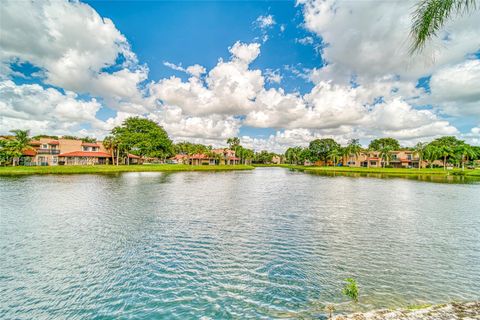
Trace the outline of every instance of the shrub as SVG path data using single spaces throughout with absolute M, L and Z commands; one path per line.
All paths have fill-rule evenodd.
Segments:
M 352 278 L 346 278 L 345 281 L 346 283 L 342 291 L 343 294 L 348 297 L 354 302 L 357 303 L 358 301 L 359 290 L 358 287 L 356 280 Z

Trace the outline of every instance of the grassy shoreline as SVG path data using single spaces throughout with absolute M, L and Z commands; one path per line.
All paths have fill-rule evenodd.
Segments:
M 480 177 L 480 169 L 462 171 L 458 169 L 450 170 L 443 170 L 443 168 L 432 168 L 434 169 L 426 168 L 419 169 L 393 168 L 376 168 L 354 167 L 328 167 L 306 166 L 285 164 L 273 165 L 256 165 L 255 163 L 254 167 L 277 167 L 323 173 L 366 173 L 392 175 L 423 175 L 446 176 L 450 175 L 459 176 L 469 176 Z
M 214 172 L 219 171 L 246 170 L 251 170 L 257 167 L 276 167 L 299 170 L 308 172 L 333 174 L 337 173 L 341 174 L 343 173 L 378 174 L 396 176 L 433 176 L 437 177 L 446 176 L 461 176 L 476 177 L 480 178 L 480 169 L 462 171 L 457 169 L 444 171 L 442 168 L 428 169 L 430 168 L 420 169 L 386 168 L 341 167 L 327 167 L 305 166 L 285 164 L 273 165 L 227 165 L 205 166 L 175 165 L 169 164 L 160 164 L 156 165 L 125 165 L 115 166 L 111 165 L 79 166 L 44 166 L 26 167 L 22 166 L 10 167 L 0 167 L 0 176 L 26 175 L 41 174 L 85 174 L 108 173 L 135 172 L 169 172 L 192 171 Z
M 179 165 L 167 164 L 159 164 L 157 165 L 125 165 L 115 166 L 111 165 L 79 166 L 37 166 L 27 167 L 23 166 L 9 167 L 0 167 L 0 176 L 26 175 L 43 174 L 86 174 L 109 173 L 134 172 L 169 172 L 192 171 L 208 171 L 212 172 L 219 171 L 246 170 L 251 170 L 255 167 L 246 165 L 226 165 L 204 166 Z

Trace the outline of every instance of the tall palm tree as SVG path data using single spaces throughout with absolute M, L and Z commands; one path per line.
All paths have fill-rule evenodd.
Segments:
M 393 148 L 390 146 L 384 146 L 380 151 L 380 156 L 383 161 L 382 162 L 383 167 L 385 168 L 386 165 L 389 165 L 389 161 L 391 160 L 391 151 L 393 151 Z
M 228 144 L 230 149 L 234 149 L 236 147 L 240 145 L 240 139 L 237 137 L 231 137 L 233 138 L 228 138 L 227 140 L 227 144 Z
M 454 155 L 454 151 L 451 147 L 447 145 L 444 145 L 439 148 L 439 153 L 443 159 L 443 165 L 445 171 L 446 169 L 447 158 Z
M 470 145 L 466 144 L 461 144 L 456 148 L 455 153 L 456 153 L 460 156 L 460 160 L 462 165 L 462 171 L 464 171 L 465 167 L 465 162 L 469 159 L 476 158 L 477 154 L 473 148 Z
M 415 145 L 414 150 L 414 152 L 418 154 L 419 158 L 418 170 L 419 168 L 420 170 L 422 163 L 422 161 L 424 157 L 426 151 L 427 145 L 427 143 L 419 142 Z
M 31 138 L 29 136 L 29 130 L 10 130 L 14 135 L 14 139 L 8 143 L 8 147 L 12 155 L 12 165 L 15 166 L 19 159 L 22 155 L 24 151 L 34 149 L 30 145 Z
M 410 50 L 411 54 L 422 51 L 427 41 L 433 37 L 435 37 L 448 20 L 454 15 L 461 16 L 477 8 L 477 0 L 420 0 L 412 16 L 413 20 L 410 33 L 413 39 L 413 42 Z
M 440 154 L 440 148 L 432 144 L 428 144 L 425 149 L 425 151 L 424 156 L 426 160 L 428 160 L 430 168 L 434 167 L 433 166 L 433 162 L 438 159 L 441 155 Z
M 112 164 L 115 164 L 115 152 L 116 148 L 118 151 L 117 141 L 116 141 L 114 136 L 111 135 L 104 138 L 103 142 L 104 148 L 111 152 Z M 117 161 L 117 166 L 118 164 L 118 159 Z
M 359 141 L 359 139 L 351 139 L 348 143 L 347 148 L 349 155 L 348 155 L 349 157 L 353 155 L 353 156 L 358 157 L 360 154 L 362 150 L 362 147 Z
M 329 151 L 328 158 L 333 161 L 334 167 L 335 165 L 336 167 L 337 161 L 341 155 L 341 153 L 339 149 L 335 148 Z

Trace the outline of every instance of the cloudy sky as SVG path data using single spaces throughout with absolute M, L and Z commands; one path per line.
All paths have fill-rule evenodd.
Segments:
M 160 123 L 175 141 L 186 140 L 222 146 L 228 137 L 240 136 L 243 144 L 249 147 L 282 152 L 290 145 L 304 145 L 316 137 L 332 137 L 343 143 L 352 138 L 360 138 L 363 144 L 376 137 L 391 136 L 408 145 L 445 135 L 455 135 L 474 144 L 480 143 L 480 10 L 449 23 L 423 54 L 412 57 L 408 55 L 410 17 L 415 2 L 403 0 L 379 1 L 301 0 L 296 3 L 286 1 L 264 2 L 182 2 L 148 1 L 138 2 L 116 1 L 87 2 L 39 1 L 2 1 L 0 14 L 0 135 L 17 128 L 30 129 L 32 133 L 88 135 L 101 138 L 113 127 L 132 115 L 147 117 Z

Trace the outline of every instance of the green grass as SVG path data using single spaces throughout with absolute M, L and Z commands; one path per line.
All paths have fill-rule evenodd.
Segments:
M 441 176 L 452 175 L 475 176 L 480 177 L 480 169 L 462 171 L 458 169 L 450 170 L 443 170 L 443 168 L 425 168 L 419 169 L 411 168 L 413 169 L 401 168 L 376 168 L 354 167 L 334 167 L 332 166 L 328 167 L 306 166 L 283 164 L 278 165 L 253 165 L 261 167 L 265 166 L 270 167 L 279 167 L 302 170 L 313 172 L 326 173 L 369 173 L 393 175 L 430 175 Z
M 405 309 L 409 310 L 413 310 L 412 311 L 416 310 L 425 309 L 430 307 L 434 305 L 430 304 L 419 304 L 417 305 L 413 304 L 415 305 L 410 305 Z
M 156 165 L 125 165 L 115 166 L 111 165 L 69 166 L 35 166 L 27 167 L 23 166 L 9 167 L 0 167 L 0 175 L 18 175 L 41 174 L 85 174 L 108 173 L 131 172 L 167 172 L 190 171 L 218 171 L 241 170 L 247 170 L 254 169 L 254 167 L 245 165 L 222 165 L 200 166 L 196 166 L 173 164 L 160 164 Z

